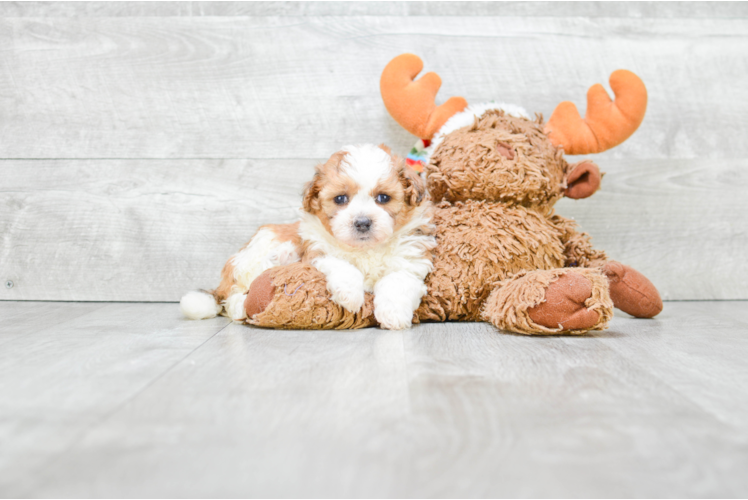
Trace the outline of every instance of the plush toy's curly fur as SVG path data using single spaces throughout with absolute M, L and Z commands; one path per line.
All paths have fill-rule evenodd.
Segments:
M 580 269 L 572 270 L 559 268 L 547 271 L 522 271 L 511 278 L 498 283 L 486 301 L 482 313 L 482 318 L 505 330 L 526 334 L 556 334 L 560 333 L 577 334 L 585 333 L 589 330 L 601 330 L 607 328 L 613 314 L 613 303 L 608 293 L 607 278 L 599 269 Z M 581 276 L 589 282 L 589 290 L 583 290 L 581 299 L 585 308 L 598 313 L 598 317 L 595 323 L 587 328 L 566 328 L 559 326 L 553 328 L 545 326 L 534 321 L 529 311 L 546 299 L 546 292 L 550 285 L 558 281 L 560 277 L 571 272 Z
M 503 329 L 526 334 L 580 333 L 606 328 L 611 320 L 613 307 L 603 266 L 608 262 L 605 253 L 591 247 L 588 234 L 577 232 L 575 222 L 555 214 L 551 206 L 563 195 L 571 166 L 564 160 L 561 150 L 552 145 L 543 131 L 543 119 L 530 120 L 509 116 L 494 110 L 486 113 L 472 125 L 448 134 L 434 152 L 425 170 L 430 194 L 443 200 L 435 206 L 433 219 L 438 244 L 433 253 L 434 270 L 426 279 L 428 291 L 414 317 L 414 321 L 467 321 L 486 320 Z M 361 311 L 353 315 L 331 301 L 321 274 L 309 266 L 294 264 L 266 271 L 274 288 L 271 302 L 261 313 L 247 320 L 250 324 L 276 328 L 356 328 L 374 325 L 371 296 Z M 562 325 L 542 325 L 533 320 L 532 311 L 544 302 L 547 289 L 568 272 L 578 274 L 589 284 L 585 296 L 578 299 L 579 307 L 598 312 L 597 318 L 583 328 L 567 328 Z
M 616 101 L 604 106 L 600 96 L 588 108 L 588 117 L 582 120 L 571 103 L 562 103 L 546 125 L 540 115 L 533 119 L 507 114 L 498 106 L 486 105 L 449 117 L 467 105 L 462 98 L 450 99 L 451 106 L 436 107 L 432 102 L 440 83 L 433 73 L 414 83 L 413 79 L 423 66 L 418 57 L 407 53 L 394 59 L 384 70 L 381 85 L 383 98 L 389 111 L 404 127 L 428 140 L 437 131 L 424 172 L 430 197 L 435 203 L 433 220 L 437 244 L 433 252 L 434 269 L 426 278 L 427 291 L 412 321 L 488 321 L 502 329 L 525 334 L 576 334 L 607 328 L 616 306 L 637 317 L 653 317 L 663 306 L 655 287 L 639 272 L 609 259 L 603 251 L 592 248 L 588 234 L 578 232 L 575 222 L 555 214 L 552 206 L 564 195 L 574 198 L 588 197 L 599 187 L 600 171 L 591 161 L 570 165 L 563 157 L 565 143 L 576 152 L 599 152 L 626 139 L 639 125 L 646 109 L 646 90 L 638 77 L 629 72 L 616 72 Z M 252 284 L 246 303 L 250 324 L 275 328 L 357 328 L 375 325 L 371 295 L 358 313 L 350 313 L 330 300 L 322 274 L 307 264 L 296 264 L 270 269 Z M 591 134 L 606 137 L 605 144 L 586 145 Z M 472 124 L 461 126 L 471 114 L 476 116 Z
M 553 221 L 534 211 L 521 206 L 508 206 L 498 203 L 470 200 L 457 202 L 453 205 L 445 201 L 436 206 L 433 221 L 436 227 L 437 245 L 433 252 L 434 271 L 427 278 L 428 293 L 417 312 L 420 318 L 437 321 L 454 320 L 474 321 L 480 319 L 482 305 L 497 283 L 520 271 L 539 269 L 552 269 L 563 267 L 565 258 L 562 240 L 566 227 L 554 225 Z
M 264 305 L 264 310 L 247 319 L 248 323 L 259 326 L 282 329 L 349 329 L 369 327 L 377 324 L 374 316 L 373 295 L 366 292 L 364 304 L 358 313 L 351 313 L 331 300 L 326 285 L 324 274 L 307 264 L 299 262 L 288 265 L 275 267 L 266 271 L 254 281 L 259 285 L 250 290 L 247 302 L 252 302 L 257 300 L 253 293 L 264 293 L 270 288 L 270 302 Z
M 542 117 L 538 116 L 534 121 L 507 115 L 502 110 L 489 110 L 472 125 L 447 134 L 434 152 L 429 163 L 425 168 L 428 188 L 434 200 L 446 200 L 452 202 L 468 200 L 481 200 L 537 208 L 551 206 L 563 196 L 564 178 L 568 165 L 564 159 L 562 151 L 552 145 L 543 131 Z

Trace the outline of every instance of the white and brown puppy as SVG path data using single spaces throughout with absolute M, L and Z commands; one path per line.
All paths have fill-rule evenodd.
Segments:
M 374 292 L 375 317 L 383 328 L 393 329 L 410 327 L 414 310 L 427 290 L 423 281 L 432 268 L 430 251 L 436 244 L 430 223 L 431 205 L 426 199 L 424 184 L 420 176 L 382 146 L 363 145 L 346 147 L 317 168 L 314 178 L 306 188 L 299 230 L 302 242 L 302 258 L 326 275 L 328 288 L 334 301 L 349 311 L 357 312 L 363 304 L 365 291 Z
M 225 265 L 221 284 L 211 295 L 191 291 L 181 300 L 182 309 L 186 316 L 195 319 L 215 316 L 221 312 L 237 321 L 245 318 L 244 299 L 251 283 L 261 273 L 271 267 L 301 260 L 309 263 L 325 274 L 333 301 L 355 313 L 364 304 L 364 292 L 374 292 L 375 317 L 382 327 L 390 329 L 408 328 L 411 324 L 413 313 L 426 291 L 424 280 L 432 268 L 430 252 L 436 244 L 430 219 L 432 206 L 426 198 L 424 184 L 418 173 L 408 167 L 385 146 L 362 145 L 347 147 L 332 155 L 327 162 L 317 167 L 314 177 L 305 189 L 301 220 L 294 224 L 262 227 L 251 241 Z

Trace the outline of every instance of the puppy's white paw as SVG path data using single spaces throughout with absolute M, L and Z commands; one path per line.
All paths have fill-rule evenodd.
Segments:
M 380 297 L 375 297 L 375 317 L 383 329 L 397 330 L 411 328 L 412 324 L 413 311 L 410 305 L 405 301 L 383 300 L 376 300 Z
M 314 260 L 312 264 L 321 272 L 325 275 L 327 282 L 327 288 L 330 293 L 333 301 L 348 311 L 354 313 L 359 311 L 363 305 L 364 301 L 364 278 L 362 273 L 355 267 L 346 261 L 330 256 L 325 256 Z
M 333 301 L 348 311 L 354 313 L 358 312 L 364 304 L 365 294 L 363 284 L 363 279 L 359 284 L 352 280 L 346 283 L 338 281 L 334 285 L 330 284 L 328 288 L 331 293 L 331 297 Z
M 235 321 L 243 321 L 246 317 L 246 311 L 244 307 L 244 302 L 246 299 L 246 294 L 237 293 L 228 297 L 224 304 L 224 308 L 226 311 L 228 317 Z

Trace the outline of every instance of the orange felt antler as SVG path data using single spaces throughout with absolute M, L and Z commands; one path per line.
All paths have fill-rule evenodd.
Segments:
M 643 82 L 638 76 L 628 70 L 618 70 L 612 73 L 609 82 L 615 96 L 615 102 L 611 100 L 602 85 L 594 84 L 587 93 L 587 111 L 584 119 L 581 118 L 575 105 L 567 100 L 559 104 L 548 121 L 545 130 L 553 144 L 563 147 L 566 154 L 582 154 L 599 153 L 620 144 L 633 134 L 643 120 L 647 105 L 647 92 Z
M 461 97 L 452 97 L 445 103 L 439 106 L 435 105 L 435 97 L 441 85 L 441 79 L 437 74 L 430 72 L 422 76 L 417 82 L 413 80 L 423 68 L 423 63 L 418 56 L 411 54 L 402 54 L 390 61 L 383 71 L 380 82 L 380 89 L 385 106 L 392 117 L 404 128 L 421 139 L 430 139 L 452 115 L 461 111 L 467 106 L 466 100 Z

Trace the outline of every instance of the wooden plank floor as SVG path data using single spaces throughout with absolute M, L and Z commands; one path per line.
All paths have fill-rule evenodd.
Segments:
M 745 497 L 748 493 L 748 332 L 748 302 L 669 302 L 657 320 L 635 320 L 619 312 L 608 331 L 585 337 L 532 338 L 501 333 L 484 324 L 428 324 L 401 333 L 373 329 L 343 332 L 268 331 L 229 323 L 224 317 L 195 323 L 181 319 L 176 303 L 64 303 L 0 301 L 0 496 L 168 496 L 364 496 Z

